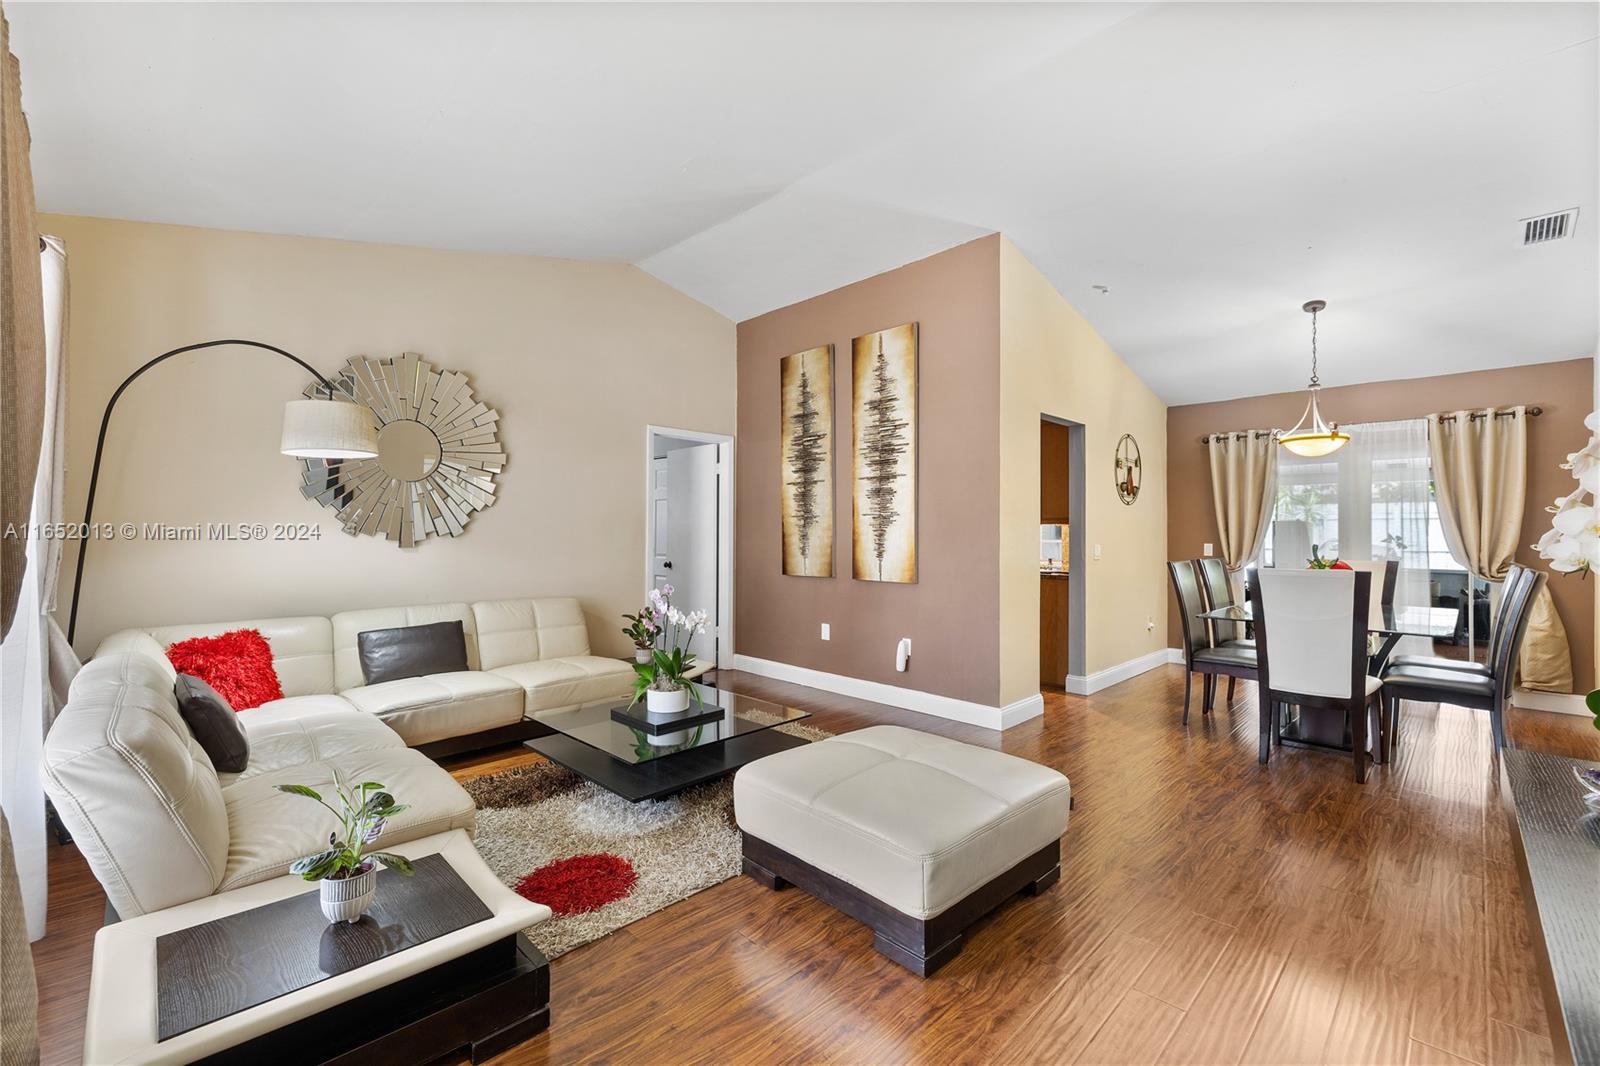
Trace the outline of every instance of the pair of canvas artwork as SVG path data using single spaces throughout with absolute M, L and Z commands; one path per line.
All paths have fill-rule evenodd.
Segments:
M 853 339 L 851 367 L 851 429 L 852 573 L 859 580 L 912 583 L 917 580 L 916 524 L 917 502 L 917 326 L 911 323 Z M 785 575 L 833 577 L 834 543 L 834 393 L 832 344 L 787 356 L 781 360 L 780 489 L 783 540 L 782 571 Z

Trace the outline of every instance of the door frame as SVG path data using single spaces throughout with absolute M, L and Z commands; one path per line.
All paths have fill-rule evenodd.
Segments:
M 718 561 L 718 625 L 716 635 L 716 668 L 731 669 L 733 664 L 734 508 L 734 437 L 730 434 L 681 429 L 651 424 L 646 427 L 644 461 L 644 528 L 643 587 L 646 597 L 653 587 L 655 536 L 653 485 L 653 468 L 657 438 L 695 441 L 717 445 L 718 495 L 718 522 L 717 539 Z

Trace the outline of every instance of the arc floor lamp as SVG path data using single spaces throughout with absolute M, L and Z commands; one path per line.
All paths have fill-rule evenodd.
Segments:
M 118 400 L 133 382 L 150 369 L 174 357 L 192 351 L 228 346 L 240 346 L 269 352 L 293 362 L 314 376 L 326 391 L 326 399 L 295 399 L 286 402 L 280 448 L 283 454 L 301 458 L 344 459 L 365 459 L 377 456 L 377 439 L 370 413 L 364 405 L 335 400 L 335 385 L 306 361 L 281 348 L 258 341 L 237 339 L 220 339 L 177 347 L 148 361 L 124 379 L 109 399 L 101 420 L 82 523 L 86 531 L 91 521 L 102 458 L 110 419 Z M 67 633 L 68 643 L 74 639 L 86 554 L 91 539 L 86 535 L 80 540 Z

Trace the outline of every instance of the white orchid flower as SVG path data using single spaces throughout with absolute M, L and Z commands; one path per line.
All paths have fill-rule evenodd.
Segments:
M 1592 438 L 1583 449 L 1568 456 L 1568 462 L 1564 465 L 1578 481 L 1583 490 L 1593 493 L 1600 493 L 1600 441 Z

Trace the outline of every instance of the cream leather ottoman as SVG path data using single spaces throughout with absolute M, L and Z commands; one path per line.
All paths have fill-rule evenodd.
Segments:
M 744 873 L 773 889 L 793 883 L 875 929 L 877 950 L 924 977 L 958 953 L 964 929 L 1020 891 L 1037 894 L 1059 879 L 1060 838 L 1066 829 L 1070 800 L 1069 779 L 1053 770 L 1010 755 L 895 726 L 875 726 L 769 756 L 740 769 L 734 780 L 735 816 L 744 837 Z

